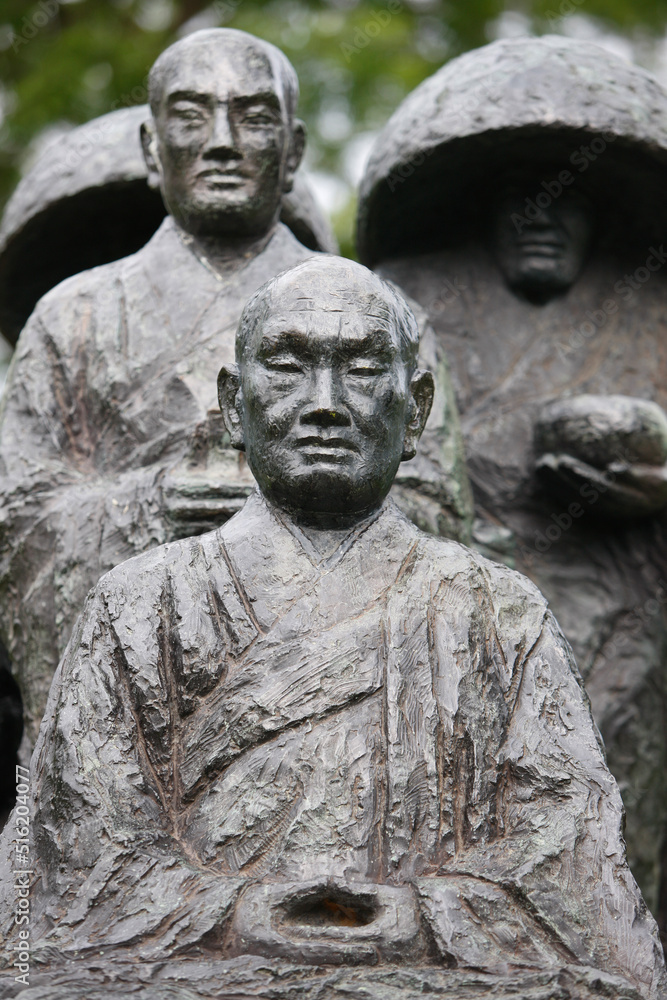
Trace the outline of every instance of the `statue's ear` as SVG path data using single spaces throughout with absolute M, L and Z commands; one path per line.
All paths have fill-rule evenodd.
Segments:
M 140 128 L 140 136 L 143 154 L 148 173 L 147 180 L 149 187 L 158 190 L 160 187 L 161 178 L 162 174 L 159 156 L 155 126 L 153 120 L 143 122 Z
M 413 374 L 410 385 L 410 397 L 411 395 L 409 418 L 405 432 L 401 460 L 405 461 L 413 458 L 416 453 L 418 443 L 430 413 L 433 401 L 435 389 L 433 375 L 427 370 L 418 370 Z
M 294 176 L 301 162 L 304 152 L 306 137 L 306 126 L 300 119 L 294 119 L 292 127 L 292 135 L 286 161 L 283 188 L 284 193 L 291 191 L 293 186 Z
M 224 423 L 230 435 L 232 446 L 241 451 L 245 451 L 242 420 L 242 394 L 239 371 L 236 365 L 224 366 L 221 369 L 218 376 L 218 399 Z

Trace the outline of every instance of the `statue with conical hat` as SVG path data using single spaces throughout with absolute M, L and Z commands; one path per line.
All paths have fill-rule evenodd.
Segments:
M 24 1000 L 67 1000 L 237 998 L 311 1000 L 338 996 L 409 1000 L 438 995 L 457 1000 L 660 1000 L 667 987 L 664 959 L 655 925 L 624 859 L 621 797 L 610 773 L 572 655 L 543 597 L 525 577 L 454 542 L 422 532 L 400 512 L 388 494 L 398 467 L 412 461 L 433 397 L 433 374 L 418 367 L 418 323 L 396 290 L 357 263 L 320 256 L 300 263 L 262 286 L 244 307 L 236 338 L 236 361 L 220 371 L 219 394 L 228 434 L 253 471 L 258 486 L 238 515 L 210 533 L 160 546 L 112 569 L 93 589 L 57 673 L 33 759 L 30 787 L 0 841 L 0 887 L 6 944 L 0 961 L 23 974 Z
M 629 861 L 649 901 L 667 927 L 667 676 L 665 672 L 667 588 L 667 245 L 667 93 L 650 75 L 589 43 L 556 37 L 502 40 L 450 62 L 405 99 L 375 143 L 362 185 L 359 214 L 360 257 L 397 283 L 426 309 L 452 366 L 476 508 L 475 539 L 482 550 L 521 569 L 543 590 L 575 651 L 626 807 Z
M 167 540 L 208 530 L 238 510 L 255 486 L 245 458 L 232 450 L 224 433 L 215 392 L 215 365 L 233 357 L 234 333 L 244 301 L 267 278 L 311 254 L 278 219 L 303 151 L 304 127 L 296 116 L 298 85 L 293 68 L 278 49 L 241 31 L 217 29 L 191 34 L 163 52 L 148 78 L 151 115 L 140 132 L 149 182 L 160 191 L 168 215 L 146 246 L 131 256 L 73 276 L 41 298 L 20 336 L 0 416 L 0 637 L 6 642 L 22 692 L 29 738 L 35 738 L 53 674 L 86 595 L 102 573 L 123 560 Z M 468 491 L 451 396 L 443 392 L 411 478 L 398 486 L 405 508 L 437 530 L 465 533 Z

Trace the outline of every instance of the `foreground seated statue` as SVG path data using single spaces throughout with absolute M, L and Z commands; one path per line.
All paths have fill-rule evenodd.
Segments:
M 246 305 L 237 334 L 236 363 L 219 374 L 220 403 L 233 443 L 244 451 L 259 488 L 235 517 L 209 534 L 170 543 L 119 565 L 100 580 L 86 605 L 55 679 L 33 761 L 32 943 L 41 999 L 67 981 L 71 996 L 95 997 L 94 983 L 145 981 L 188 985 L 188 995 L 310 998 L 339 995 L 408 998 L 424 996 L 659 997 L 666 980 L 656 928 L 625 862 L 619 792 L 609 771 L 571 653 L 541 595 L 526 578 L 451 541 L 421 533 L 387 497 L 400 462 L 412 458 L 433 397 L 433 376 L 416 368 L 418 334 L 413 315 L 394 290 L 360 265 L 334 258 L 313 258 L 269 281 Z M 1 848 L 9 869 L 21 868 L 11 848 L 12 820 Z

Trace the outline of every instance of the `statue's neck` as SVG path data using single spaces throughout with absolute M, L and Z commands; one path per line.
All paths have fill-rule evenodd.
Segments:
M 235 237 L 197 236 L 186 232 L 174 222 L 180 239 L 197 258 L 203 266 L 220 279 L 240 269 L 260 254 L 266 247 L 276 231 L 275 225 L 267 232 L 258 237 Z
M 321 560 L 331 556 L 349 536 L 354 531 L 366 525 L 376 519 L 382 508 L 381 503 L 374 510 L 347 515 L 335 514 L 300 514 L 295 516 L 294 513 L 281 512 L 282 518 L 289 520 L 294 528 L 306 538 Z
M 348 536 L 350 532 L 351 528 L 343 529 L 339 528 L 335 529 L 322 529 L 309 526 L 299 525 L 301 531 L 306 537 L 315 551 L 321 559 L 325 559 L 334 553 Z

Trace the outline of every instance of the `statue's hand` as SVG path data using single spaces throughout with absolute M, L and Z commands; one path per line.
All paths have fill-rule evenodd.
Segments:
M 193 431 L 186 451 L 181 458 L 163 477 L 161 492 L 162 513 L 170 525 L 171 537 L 186 537 L 216 528 L 239 511 L 256 485 L 243 454 L 231 448 L 220 410 L 212 409 Z
M 658 405 L 650 401 L 623 396 L 583 395 L 550 402 L 543 409 L 535 426 L 536 469 L 541 478 L 568 501 L 580 496 L 604 515 L 619 517 L 638 517 L 654 513 L 667 505 L 667 416 Z

